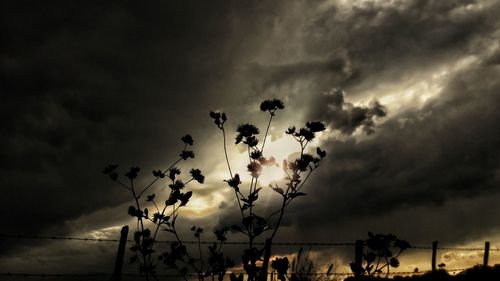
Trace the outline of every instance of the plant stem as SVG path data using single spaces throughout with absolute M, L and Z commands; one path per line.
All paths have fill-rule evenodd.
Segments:
M 140 198 L 142 194 L 152 186 L 160 177 L 157 177 L 150 183 L 139 193 L 138 198 Z M 178 160 L 174 162 L 171 166 L 164 171 L 163 174 L 170 170 L 171 169 L 178 163 L 183 159 L 181 158 L 178 159 Z M 186 147 L 185 145 L 184 150 Z
M 227 164 L 231 179 L 233 178 L 233 175 L 228 157 L 226 140 L 225 131 L 224 127 L 221 128 L 223 135 L 223 145 L 226 162 Z M 239 208 L 242 218 L 244 218 L 245 217 L 243 212 L 241 204 L 239 194 L 238 196 L 238 192 L 235 188 L 235 194 Z
M 272 114 L 271 112 L 270 116 L 267 126 L 263 141 L 261 148 L 261 153 L 263 153 L 267 137 L 271 123 L 274 116 L 273 112 Z
M 145 267 L 144 269 L 146 280 L 149 281 L 149 268 L 147 258 L 145 253 L 141 253 L 143 258 L 144 266 Z M 140 210 L 141 210 L 139 201 L 138 200 L 139 197 L 136 194 L 133 183 L 133 180 L 131 180 L 131 187 L 130 189 L 134 198 L 136 205 L 137 209 Z M 140 225 L 141 231 L 141 233 L 144 233 L 144 226 L 143 222 L 142 217 L 139 217 L 137 218 Z M 142 242 L 144 239 L 144 237 L 142 237 Z
M 228 168 L 231 178 L 233 178 L 233 176 L 229 161 L 228 157 L 227 148 L 225 132 L 225 130 L 222 126 L 223 139 L 223 144 L 225 156 Z

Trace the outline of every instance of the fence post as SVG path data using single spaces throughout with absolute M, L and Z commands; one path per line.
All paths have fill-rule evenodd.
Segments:
M 120 281 L 122 272 L 124 256 L 125 252 L 125 247 L 127 240 L 129 228 L 128 226 L 123 226 L 121 230 L 121 234 L 119 244 L 116 261 L 115 266 L 115 268 L 112 280 L 116 281 Z
M 489 252 L 490 246 L 490 242 L 488 241 L 486 241 L 485 244 L 484 256 L 483 263 L 484 267 L 487 267 L 488 266 Z
M 364 245 L 364 241 L 362 240 L 356 240 L 355 245 L 355 268 L 357 269 L 361 269 L 362 267 L 363 249 Z M 357 270 L 354 272 L 356 277 L 362 275 L 362 271 Z
M 436 259 L 437 249 L 438 241 L 433 241 L 432 246 L 432 272 L 435 272 L 436 270 Z
M 271 254 L 271 243 L 272 245 L 271 239 L 266 239 L 265 244 L 264 258 L 260 275 L 260 281 L 266 281 L 268 276 L 269 258 L 270 260 Z

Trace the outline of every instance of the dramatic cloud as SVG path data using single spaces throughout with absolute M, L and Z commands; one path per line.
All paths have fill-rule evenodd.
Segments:
M 361 128 L 365 132 L 369 134 L 373 133 L 376 119 L 386 116 L 387 112 L 386 108 L 376 100 L 370 102 L 369 106 L 356 106 L 351 103 L 345 101 L 345 93 L 340 89 L 334 89 L 329 92 L 324 94 L 317 102 L 317 105 L 312 107 L 317 109 L 317 113 L 312 113 L 314 118 L 327 122 L 334 130 L 339 130 L 342 134 L 351 135 L 357 128 Z M 326 106 L 326 108 L 320 108 Z
M 499 75 L 500 4 L 494 0 L 426 1 L 308 1 L 304 0 L 261 2 L 219 0 L 135 4 L 130 2 L 82 3 L 55 0 L 49 3 L 5 2 L 0 10 L 4 43 L 0 46 L 1 102 L 0 178 L 3 221 L 0 233 L 65 235 L 109 237 L 121 224 L 133 224 L 125 212 L 131 199 L 100 172 L 108 163 L 119 163 L 121 172 L 132 166 L 142 166 L 141 178 L 147 178 L 152 170 L 168 166 L 182 148 L 180 138 L 187 133 L 193 134 L 196 159 L 179 167 L 185 172 L 193 167 L 202 169 L 207 183 L 189 188 L 194 191 L 192 208 L 184 215 L 184 222 L 204 225 L 207 229 L 237 219 L 232 192 L 222 180 L 227 179 L 219 131 L 208 117 L 209 110 L 224 110 L 228 115 L 228 138 L 234 137 L 232 129 L 242 122 L 266 124 L 258 108 L 261 99 L 280 98 L 286 103 L 270 130 L 269 145 L 282 157 L 286 157 L 283 132 L 289 125 L 299 125 L 309 120 L 323 120 L 328 126 L 319 143 L 329 155 L 305 190 L 309 195 L 291 205 L 280 240 L 352 240 L 363 237 L 367 231 L 393 232 L 418 243 L 440 238 L 448 244 L 470 243 L 498 235 L 499 224 L 485 218 L 485 213 L 497 217 L 500 210 L 494 203 L 500 196 L 496 187 L 500 184 Z M 3 239 L 0 246 L 8 252 L 0 261 L 1 268 L 28 269 L 27 260 L 11 259 L 13 252 L 31 257 L 54 248 L 57 263 L 66 255 L 89 257 L 81 245 L 72 254 L 54 243 L 26 242 L 25 246 Z M 78 261 L 67 269 L 100 271 L 98 263 L 78 265 Z M 243 161 L 237 149 L 230 151 L 231 162 Z M 111 256 L 113 251 L 98 248 L 93 255 Z M 161 182 L 151 190 L 161 195 L 167 184 Z M 270 196 L 264 205 L 271 209 L 274 201 Z M 32 263 L 50 263 L 49 256 Z M 340 251 L 339 256 L 347 262 L 347 253 Z M 438 226 L 446 226 L 450 231 L 438 231 Z

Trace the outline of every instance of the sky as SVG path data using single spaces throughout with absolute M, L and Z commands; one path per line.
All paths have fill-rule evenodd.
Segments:
M 135 225 L 127 214 L 131 196 L 101 173 L 106 164 L 119 164 L 122 173 L 132 166 L 142 167 L 140 178 L 146 183 L 152 170 L 168 167 L 182 149 L 181 136 L 192 134 L 196 157 L 179 166 L 185 174 L 192 167 L 201 169 L 206 177 L 205 185 L 192 184 L 193 198 L 181 217 L 187 230 L 194 223 L 209 229 L 232 222 L 239 216 L 233 193 L 223 180 L 228 179 L 221 134 L 209 116 L 210 109 L 227 112 L 228 140 L 233 138 L 238 123 L 254 123 L 263 130 L 268 117 L 258 110 L 261 100 L 279 98 L 286 104 L 271 126 L 267 151 L 279 161 L 298 150 L 284 132 L 290 125 L 301 126 L 308 120 L 321 120 L 328 126 L 315 143 L 327 152 L 327 158 L 305 187 L 307 195 L 291 203 L 277 239 L 281 241 L 352 241 L 366 238 L 367 232 L 392 233 L 416 245 L 429 245 L 434 239 L 447 246 L 482 246 L 487 239 L 500 248 L 500 191 L 500 110 L 500 18 L 500 2 L 491 0 L 325 1 L 227 1 L 158 1 L 143 3 L 128 1 L 3 1 L 0 8 L 3 41 L 0 47 L 1 99 L 0 180 L 2 221 L 0 233 L 116 238 L 122 225 Z M 116 245 L 84 244 L 74 242 L 13 240 L 1 239 L 0 258 L 1 271 L 60 272 L 101 272 L 111 268 Z M 481 264 L 481 253 L 441 253 L 440 258 L 450 268 Z M 320 248 L 311 250 L 344 266 L 352 259 L 350 249 Z M 245 149 L 229 142 L 229 159 L 241 174 L 245 174 Z M 429 267 L 427 253 L 408 253 L 402 268 Z M 263 212 L 274 209 L 278 200 L 268 189 L 263 197 Z M 152 188 L 159 195 L 168 189 L 166 181 Z M 277 254 L 291 254 L 298 249 L 285 247 Z M 243 239 L 232 233 L 230 240 Z

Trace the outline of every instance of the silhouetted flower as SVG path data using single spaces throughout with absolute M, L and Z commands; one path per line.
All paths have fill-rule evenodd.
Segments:
M 238 126 L 237 131 L 238 133 L 244 137 L 249 137 L 256 134 L 259 134 L 259 130 L 255 125 L 249 124 L 242 124 Z
M 145 201 L 149 202 L 153 201 L 155 197 L 155 194 L 152 194 L 147 196 L 147 200 Z
M 306 128 L 301 128 L 298 133 L 295 133 L 295 135 L 300 137 L 300 136 L 304 137 L 305 140 L 310 141 L 314 139 L 315 135 L 312 131 Z
M 194 158 L 194 153 L 193 151 L 189 151 L 183 150 L 180 155 L 180 156 L 183 160 L 187 160 L 189 158 Z
M 171 169 L 170 167 L 169 173 L 169 177 L 172 181 L 175 180 L 176 175 L 180 175 L 181 173 L 180 169 L 176 167 L 172 167 Z
M 234 188 L 237 191 L 239 191 L 239 184 L 241 184 L 241 183 L 240 179 L 239 174 L 235 174 L 234 177 L 226 181 L 230 187 Z
M 258 142 L 259 142 L 257 138 L 254 136 L 249 136 L 251 137 L 247 137 L 244 141 L 245 145 L 246 144 L 250 147 L 252 147 L 257 146 Z
M 266 100 L 261 103 L 260 107 L 261 111 L 268 111 L 272 114 L 278 109 L 284 109 L 284 105 L 282 101 L 277 99 L 272 99 L 274 100 Z
M 250 157 L 255 160 L 257 160 L 262 157 L 262 153 L 259 151 L 254 151 L 250 153 Z
M 257 178 L 261 175 L 262 169 L 262 165 L 256 162 L 251 162 L 251 163 L 247 165 L 247 168 L 249 172 L 250 172 L 253 177 Z
M 276 270 L 278 277 L 279 280 L 284 281 L 286 280 L 286 276 L 289 265 L 289 261 L 287 257 L 283 258 L 277 258 L 273 261 L 271 263 L 271 267 L 275 270 Z
M 400 263 L 398 259 L 396 257 L 392 257 L 390 260 L 390 266 L 395 268 L 399 267 Z
M 194 141 L 193 142 L 193 138 L 190 135 L 186 135 L 181 138 L 181 139 L 185 144 L 190 145 L 192 146 Z
M 170 184 L 169 185 L 170 188 L 174 190 L 179 190 L 183 188 L 184 188 L 185 184 L 181 181 L 180 180 L 176 180 L 174 183 Z
M 223 129 L 223 126 L 224 124 L 227 120 L 226 114 L 223 112 L 218 112 L 210 111 L 210 116 L 213 120 L 214 118 L 214 123 L 221 129 Z
M 158 170 L 156 171 L 152 171 L 153 176 L 161 178 L 164 178 L 165 176 L 165 174 L 160 171 L 162 170 Z
M 138 167 L 131 167 L 129 172 L 128 172 L 124 175 L 129 178 L 131 180 L 135 179 L 137 177 L 138 173 L 140 170 L 140 168 Z
M 273 157 L 269 157 L 271 158 L 267 159 L 264 157 L 260 157 L 258 160 L 261 165 L 268 166 L 276 165 L 276 159 Z
M 286 132 L 286 134 L 294 134 L 296 130 L 296 127 L 294 126 L 292 126 L 288 128 Z
M 309 164 L 318 162 L 319 160 L 320 159 L 316 158 L 309 154 L 305 153 L 301 156 L 301 157 L 295 160 L 295 166 L 298 170 L 302 171 L 306 171 L 309 166 Z
M 318 121 L 313 121 L 311 122 L 307 122 L 305 126 L 313 132 L 317 132 L 324 131 L 326 128 L 324 124 L 322 122 Z
M 197 169 L 191 169 L 190 173 L 193 178 L 200 183 L 203 184 L 204 182 L 205 177 L 202 175 L 201 170 Z
M 259 134 L 259 129 L 255 126 L 251 124 L 240 124 L 237 128 L 237 134 L 235 138 L 235 143 L 238 144 L 242 141 L 246 144 L 251 147 L 256 146 L 258 142 L 257 138 L 253 135 Z

